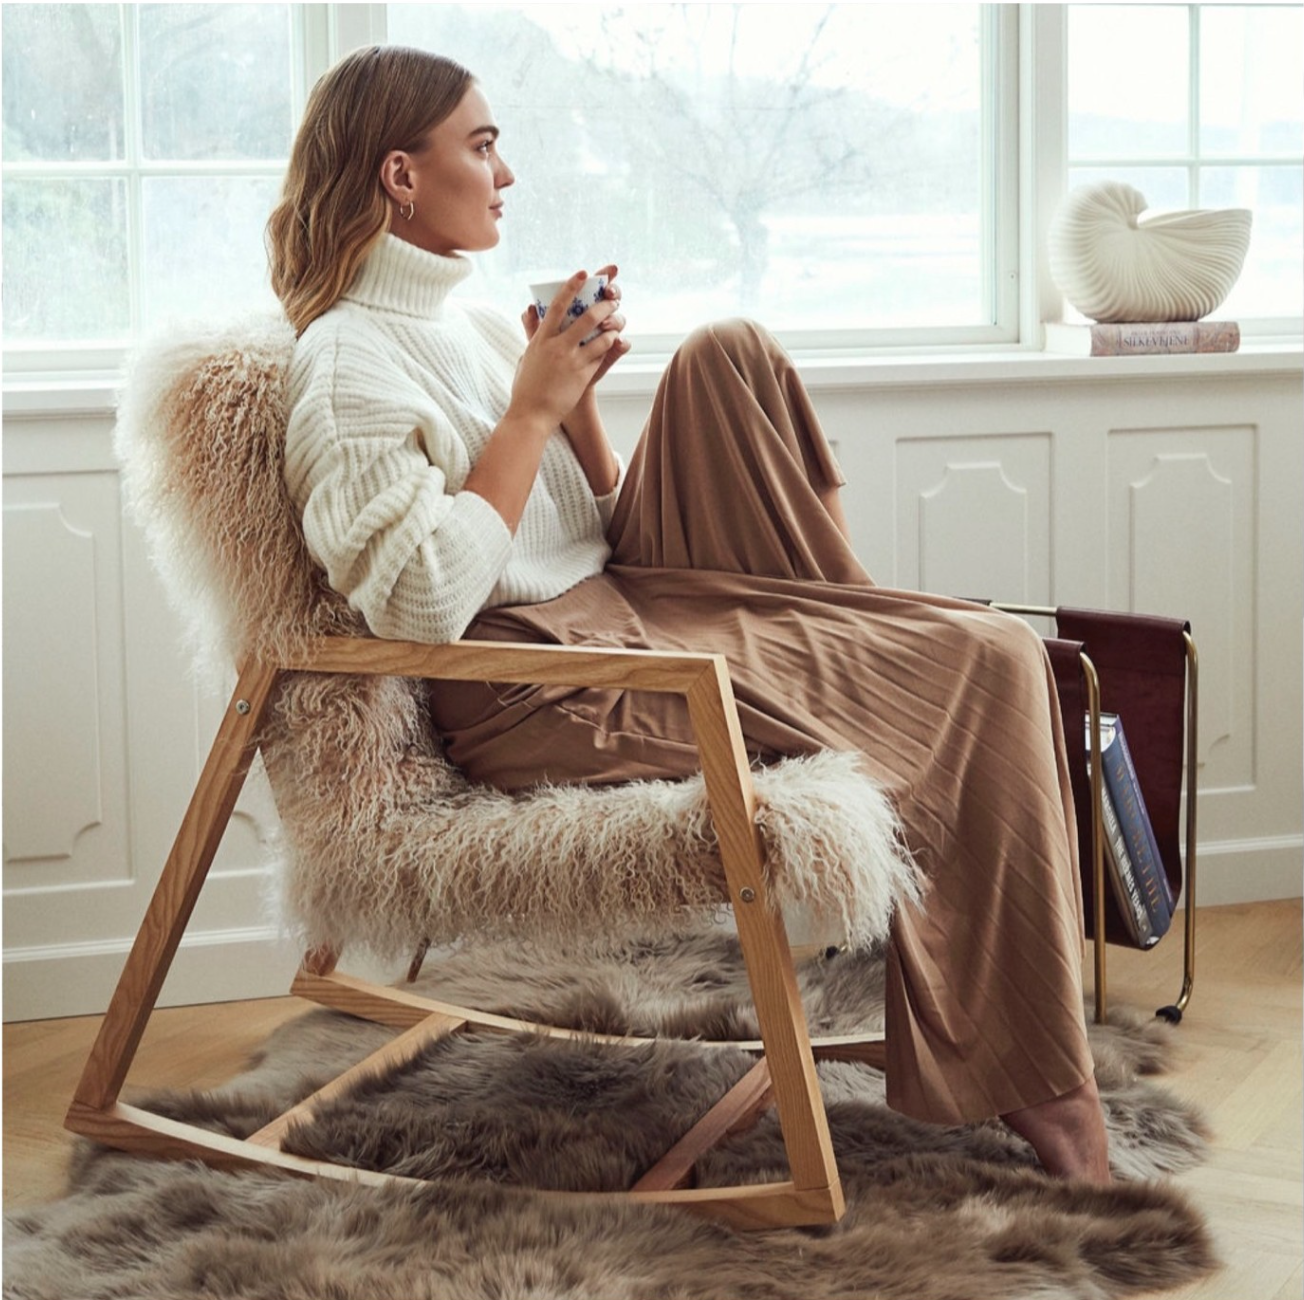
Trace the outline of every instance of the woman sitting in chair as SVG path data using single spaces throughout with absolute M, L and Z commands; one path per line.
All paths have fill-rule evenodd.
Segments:
M 1002 1115 L 1052 1173 L 1108 1181 L 1107 1141 L 1083 1022 L 1081 896 L 1062 731 L 1042 641 L 1023 621 L 964 602 L 877 587 L 852 552 L 837 492 L 843 481 L 795 368 L 765 330 L 740 320 L 696 330 L 671 360 L 628 469 L 609 447 L 595 396 L 600 380 L 628 350 L 614 266 L 602 298 L 568 329 L 565 308 L 585 276 L 574 275 L 541 322 L 529 308 L 519 324 L 450 295 L 473 268 L 462 254 L 495 246 L 512 173 L 498 152 L 494 119 L 482 88 L 456 63 L 418 51 L 389 46 L 352 53 L 314 87 L 269 232 L 273 284 L 297 332 L 285 469 L 312 554 L 379 636 L 443 643 L 461 638 L 709 651 L 726 654 L 749 754 L 757 764 L 825 748 L 855 751 L 890 796 L 927 885 L 923 905 L 898 909 L 888 956 L 888 1103 L 919 1119 L 950 1125 Z M 586 689 L 436 683 L 431 706 L 449 755 L 472 779 L 513 790 L 539 782 L 602 782 L 689 776 L 699 761 L 682 698 Z

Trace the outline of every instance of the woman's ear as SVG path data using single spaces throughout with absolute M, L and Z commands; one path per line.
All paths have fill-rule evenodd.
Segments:
M 395 203 L 401 205 L 410 201 L 413 196 L 412 178 L 410 172 L 410 156 L 401 150 L 395 150 L 386 155 L 380 166 L 380 177 L 381 183 L 386 192 Z

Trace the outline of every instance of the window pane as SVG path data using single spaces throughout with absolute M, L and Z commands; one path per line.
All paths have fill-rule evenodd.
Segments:
M 1068 175 L 1069 188 L 1109 180 L 1122 182 L 1132 186 L 1144 196 L 1147 207 L 1141 219 L 1162 211 L 1185 210 L 1192 206 L 1188 168 L 1180 167 L 1115 166 L 1110 168 L 1070 167 Z
M 290 16 L 288 5 L 161 4 L 140 6 L 140 60 L 144 155 L 151 159 L 267 159 L 288 157 L 292 129 Z
M 1219 7 L 1201 10 L 1201 148 L 1204 153 L 1245 157 L 1268 154 L 1297 155 L 1304 147 L 1304 7 Z
M 113 5 L 69 4 L 6 4 L 0 7 L 0 41 L 3 47 L 3 151 L 6 161 L 34 159 L 56 162 L 120 159 L 124 148 L 124 106 L 119 6 Z
M 1253 211 L 1253 226 L 1245 268 L 1228 298 L 1215 314 L 1231 319 L 1271 316 L 1300 317 L 1304 312 L 1304 183 L 1299 166 L 1207 168 L 1201 178 L 1201 206 L 1212 208 L 1247 207 Z
M 977 5 L 930 5 L 926 24 L 911 5 L 482 5 L 390 5 L 388 38 L 453 56 L 477 74 L 503 130 L 501 149 L 519 179 L 507 196 L 503 244 L 480 262 L 491 283 L 476 287 L 523 303 L 529 274 L 619 263 L 633 330 L 677 333 L 699 321 L 744 310 L 781 329 L 990 323 L 983 290 L 981 10 Z
M 146 327 L 153 327 L 170 316 L 220 315 L 274 305 L 263 250 L 263 230 L 280 188 L 279 178 L 189 177 L 181 178 L 147 178 L 142 182 L 145 303 L 143 311 Z
M 124 181 L 108 179 L 62 180 L 42 179 L 6 179 L 3 188 L 4 267 L 3 272 L 4 326 L 7 339 L 15 341 L 56 340 L 79 341 L 116 339 L 126 335 L 130 319 L 127 272 L 126 194 Z
M 1070 5 L 1068 19 L 1068 146 L 1072 158 L 1131 158 L 1184 155 L 1188 152 L 1189 20 L 1187 6 L 1109 5 Z

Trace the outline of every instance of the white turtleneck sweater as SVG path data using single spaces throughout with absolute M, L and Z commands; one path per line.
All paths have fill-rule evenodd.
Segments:
M 367 258 L 345 296 L 300 335 L 291 365 L 285 473 L 291 496 L 302 512 L 305 536 L 313 556 L 378 636 L 442 643 L 458 639 L 478 612 L 489 606 L 546 601 L 602 570 L 610 554 L 604 536 L 618 492 L 595 498 L 568 439 L 560 429 L 549 442 L 515 537 L 492 505 L 462 485 L 507 407 L 523 340 L 520 324 L 486 308 L 448 297 L 473 268 L 465 258 L 436 256 L 387 234 Z

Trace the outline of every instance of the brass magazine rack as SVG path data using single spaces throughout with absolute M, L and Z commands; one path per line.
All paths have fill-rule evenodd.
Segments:
M 1178 998 L 1155 1013 L 1174 1024 L 1180 1022 L 1194 983 L 1197 843 L 1198 652 L 1188 624 L 1183 620 L 1103 611 L 994 602 L 991 607 L 1015 614 L 1054 619 L 1058 636 L 1045 639 L 1055 675 L 1069 753 L 1083 881 L 1086 933 L 1094 940 L 1095 1020 L 1102 1024 L 1108 1016 L 1107 943 L 1133 945 L 1106 877 L 1099 725 L 1102 712 L 1116 713 L 1123 720 L 1166 874 L 1177 902 L 1185 895 L 1183 980 Z M 1077 742 L 1089 717 L 1090 750 Z

